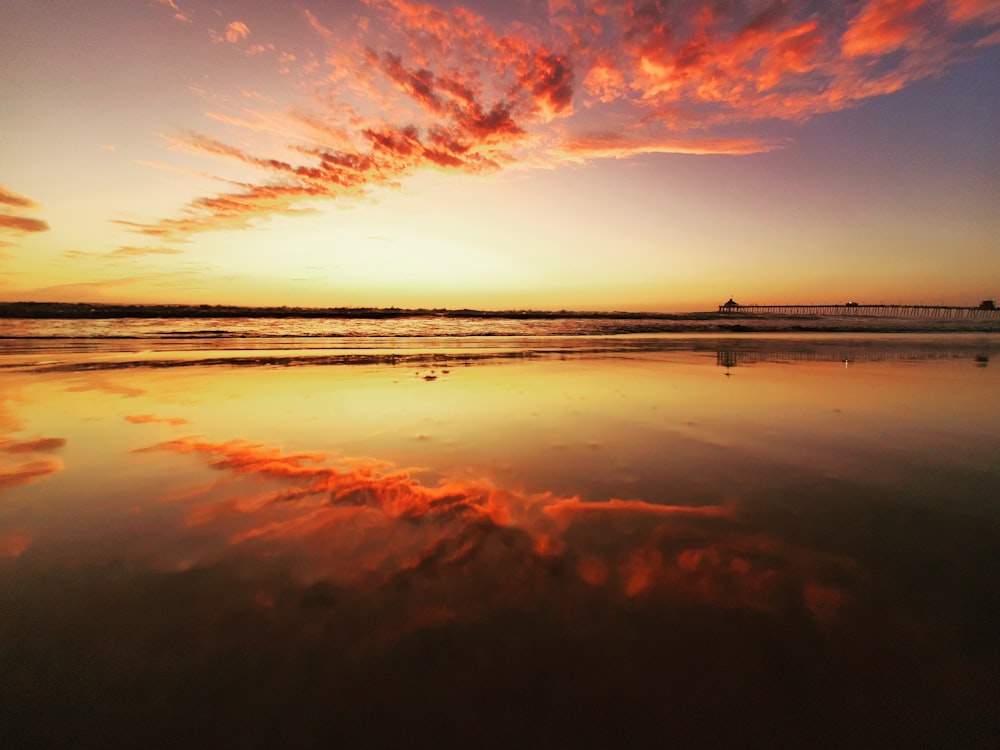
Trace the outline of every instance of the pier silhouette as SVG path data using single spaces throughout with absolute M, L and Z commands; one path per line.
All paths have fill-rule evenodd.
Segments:
M 841 316 L 895 318 L 972 319 L 983 320 L 1000 320 L 1000 309 L 990 300 L 986 300 L 974 307 L 922 305 L 861 304 L 854 302 L 830 305 L 741 305 L 730 298 L 727 302 L 719 305 L 718 312 L 737 315 L 821 316 Z

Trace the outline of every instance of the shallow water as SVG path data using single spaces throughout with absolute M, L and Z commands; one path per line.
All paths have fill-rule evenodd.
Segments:
M 11 746 L 141 747 L 692 747 L 993 747 L 998 738 L 1000 575 L 1000 336 L 785 336 L 773 337 L 656 336 L 275 341 L 89 346 L 79 339 L 7 352 L 0 362 L 0 723 Z
M 371 318 L 354 317 L 280 318 L 248 317 L 190 318 L 138 318 L 0 319 L 0 353 L 30 347 L 65 346 L 59 339 L 81 339 L 96 347 L 118 346 L 114 340 L 137 339 L 144 345 L 161 346 L 174 339 L 198 340 L 203 347 L 212 348 L 232 339 L 334 339 L 359 337 L 381 339 L 497 336 L 501 337 L 614 336 L 638 334 L 721 334 L 737 332 L 760 332 L 777 333 L 806 331 L 868 333 L 1000 333 L 1000 318 L 993 316 L 962 319 L 936 318 L 881 317 L 857 315 L 755 315 L 707 313 L 662 314 L 652 317 L 614 317 L 615 313 L 602 313 L 589 317 L 521 317 L 512 312 L 509 317 L 456 317 L 436 315 Z

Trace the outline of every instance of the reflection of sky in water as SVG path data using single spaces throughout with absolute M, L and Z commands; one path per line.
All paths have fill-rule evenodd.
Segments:
M 219 746 L 400 745 L 432 737 L 440 745 L 556 746 L 713 742 L 796 745 L 977 745 L 997 737 L 997 545 L 1000 540 L 1000 403 L 997 372 L 966 357 L 853 363 L 769 355 L 727 370 L 712 348 L 697 352 L 651 349 L 564 358 L 359 366 L 139 369 L 3 374 L 0 416 L 0 651 L 8 696 L 0 717 L 27 746 L 92 736 L 94 746 Z

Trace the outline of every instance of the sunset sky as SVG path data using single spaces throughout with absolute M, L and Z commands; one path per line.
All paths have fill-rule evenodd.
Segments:
M 525 0 L 412 3 L 405 0 L 132 0 L 128 2 L 7 0 L 0 19 L 0 300 L 571 309 L 704 310 L 734 295 L 742 303 L 883 302 L 972 305 L 1000 294 L 1000 4 L 997 0 L 860 0 L 856 2 Z

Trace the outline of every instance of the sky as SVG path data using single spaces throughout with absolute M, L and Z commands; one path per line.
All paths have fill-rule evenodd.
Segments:
M 681 311 L 713 309 L 732 295 L 743 304 L 882 303 L 975 305 L 1000 294 L 1000 2 L 996 0 L 862 0 L 855 2 L 525 0 L 416 3 L 405 0 L 309 0 L 277 3 L 246 0 L 6 1 L 0 17 L 0 300 L 213 304 Z

